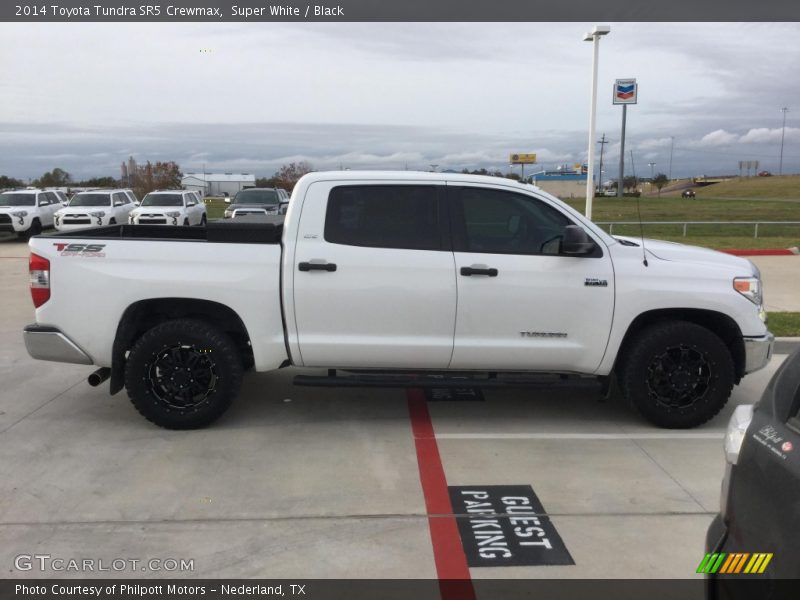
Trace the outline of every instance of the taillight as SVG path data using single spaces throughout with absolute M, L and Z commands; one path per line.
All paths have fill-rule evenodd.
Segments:
M 49 300 L 50 296 L 50 264 L 48 260 L 31 252 L 29 262 L 30 284 L 31 296 L 36 309 Z

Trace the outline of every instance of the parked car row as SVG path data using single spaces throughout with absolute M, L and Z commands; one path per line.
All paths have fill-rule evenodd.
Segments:
M 58 232 L 120 224 L 183 225 L 204 225 L 207 221 L 206 209 L 199 192 L 186 190 L 155 191 L 147 194 L 140 203 L 131 189 L 104 189 L 78 192 L 67 201 L 66 193 L 59 190 L 27 189 L 0 193 L 0 233 L 15 233 L 23 237 L 40 234 L 44 228 L 54 227 Z

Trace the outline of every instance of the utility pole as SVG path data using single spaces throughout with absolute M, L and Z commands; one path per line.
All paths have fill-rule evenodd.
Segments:
M 670 182 L 672 179 L 672 164 L 673 160 L 674 140 L 674 136 L 671 136 L 671 142 L 670 153 L 669 166 L 668 175 Z
M 601 145 L 600 158 L 599 171 L 598 184 L 599 182 L 598 188 L 602 190 L 603 184 L 602 180 L 603 174 L 603 162 L 604 144 L 610 143 L 606 139 L 604 132 L 601 139 L 597 143 Z
M 781 110 L 783 114 L 782 133 L 781 138 L 780 157 L 778 174 L 782 175 L 783 152 L 784 148 L 785 129 L 786 119 L 786 114 L 789 110 L 788 107 L 783 107 L 779 110 Z

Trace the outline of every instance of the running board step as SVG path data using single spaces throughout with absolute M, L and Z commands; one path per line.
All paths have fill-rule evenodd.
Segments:
M 597 378 L 572 376 L 514 377 L 450 377 L 427 375 L 393 375 L 389 374 L 371 375 L 360 374 L 350 375 L 329 375 L 326 376 L 298 375 L 294 377 L 294 385 L 313 387 L 392 388 L 500 388 L 517 387 L 546 389 L 560 387 L 594 389 L 601 389 L 601 383 Z

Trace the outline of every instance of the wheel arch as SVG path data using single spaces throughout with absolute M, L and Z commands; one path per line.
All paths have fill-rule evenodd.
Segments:
M 614 370 L 619 368 L 633 339 L 644 329 L 654 324 L 670 321 L 684 321 L 693 323 L 703 327 L 716 334 L 728 348 L 733 359 L 735 372 L 735 383 L 739 383 L 745 372 L 745 348 L 741 330 L 736 322 L 729 316 L 723 313 L 711 310 L 690 308 L 671 308 L 667 309 L 658 309 L 645 312 L 637 316 L 630 324 L 622 340 L 614 366 Z
M 179 318 L 195 318 L 210 322 L 226 332 L 236 343 L 245 361 L 252 361 L 252 350 L 249 333 L 240 316 L 228 306 L 211 300 L 166 297 L 141 300 L 129 305 L 124 312 L 118 324 L 112 348 L 112 360 L 110 382 L 110 394 L 117 394 L 124 386 L 124 375 L 127 352 L 141 335 L 153 327 L 163 322 Z

